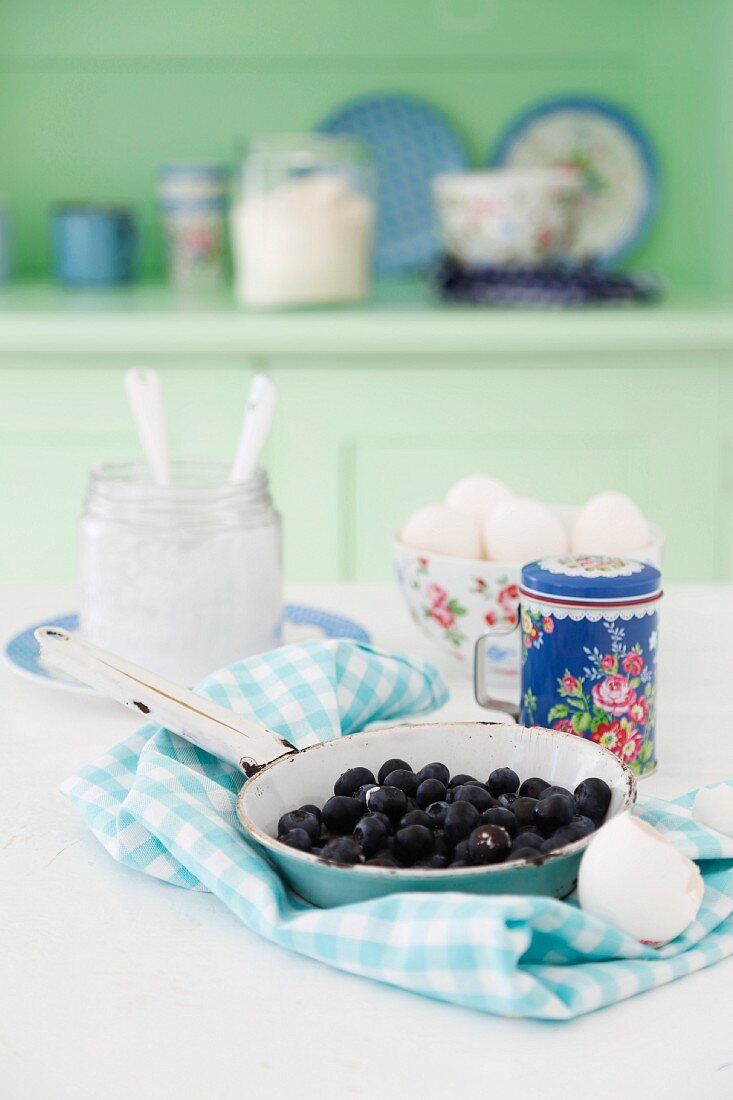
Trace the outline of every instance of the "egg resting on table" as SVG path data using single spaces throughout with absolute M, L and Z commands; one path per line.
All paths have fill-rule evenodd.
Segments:
M 472 475 L 462 479 L 453 485 L 446 496 L 445 504 L 480 520 L 488 516 L 498 504 L 515 496 L 514 492 L 504 483 L 497 479 L 483 475 Z
M 561 519 L 547 506 L 533 499 L 516 497 L 495 506 L 489 517 L 484 520 L 482 529 L 484 549 L 487 557 L 495 561 L 523 563 L 545 556 L 561 554 L 567 551 L 567 534 Z
M 698 791 L 693 805 L 692 816 L 695 821 L 726 836 L 733 838 L 733 786 L 726 784 L 722 784 L 711 788 L 702 788 Z
M 624 813 L 608 822 L 593 836 L 582 858 L 578 876 L 578 897 L 583 911 L 606 921 L 646 945 L 659 946 L 676 938 L 694 919 L 702 903 L 704 884 L 698 866 L 674 847 L 664 836 L 640 818 Z
M 571 550 L 575 553 L 600 554 L 623 554 L 644 548 L 649 542 L 649 526 L 639 507 L 624 493 L 609 491 L 597 495 L 587 502 L 576 519 L 571 532 Z
M 421 508 L 410 517 L 402 528 L 400 538 L 403 543 L 421 550 L 469 559 L 479 559 L 482 555 L 479 521 L 461 512 L 442 504 L 432 504 Z

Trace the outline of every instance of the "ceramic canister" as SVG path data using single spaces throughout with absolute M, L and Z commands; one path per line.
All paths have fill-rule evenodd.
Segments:
M 223 281 L 225 273 L 226 201 L 227 171 L 224 165 L 205 163 L 177 163 L 164 166 L 160 172 L 159 189 L 163 212 L 170 281 L 179 287 L 202 288 L 217 286 Z
M 626 762 L 636 775 L 645 775 L 655 769 L 656 675 L 659 600 L 661 596 L 661 573 L 654 567 L 637 561 L 613 556 L 567 555 L 539 560 L 522 567 L 520 591 L 520 614 L 522 669 L 520 720 L 523 724 L 554 728 L 580 735 L 606 747 Z
M 132 279 L 136 236 L 133 215 L 129 210 L 115 206 L 87 203 L 71 203 L 58 206 L 52 213 L 52 229 L 55 273 L 60 282 L 72 286 L 103 286 L 127 283 Z

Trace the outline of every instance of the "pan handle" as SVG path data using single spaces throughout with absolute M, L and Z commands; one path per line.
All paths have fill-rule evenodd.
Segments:
M 199 747 L 241 768 L 245 775 L 250 776 L 266 763 L 295 751 L 289 742 L 251 717 L 240 715 L 204 697 L 171 682 L 86 641 L 79 636 L 56 626 L 45 626 L 34 631 L 40 650 L 41 663 L 49 669 L 64 673 L 113 698 Z

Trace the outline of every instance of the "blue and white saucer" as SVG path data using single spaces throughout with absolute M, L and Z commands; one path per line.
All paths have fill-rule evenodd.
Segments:
M 3 651 L 4 660 L 15 673 L 27 679 L 43 683 L 47 686 L 76 693 L 92 693 L 92 689 L 78 682 L 66 679 L 43 668 L 39 662 L 39 648 L 33 632 L 42 625 L 58 626 L 73 631 L 78 629 L 79 618 L 76 612 L 44 619 L 24 629 L 8 640 Z M 320 608 L 297 604 L 286 604 L 284 608 L 284 643 L 297 641 L 340 638 L 367 644 L 372 640 L 365 628 L 355 621 Z

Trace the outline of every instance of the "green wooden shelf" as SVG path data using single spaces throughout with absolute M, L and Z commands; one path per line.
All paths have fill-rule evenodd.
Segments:
M 66 291 L 50 285 L 22 285 L 7 287 L 0 292 L 0 364 L 23 356 L 29 367 L 37 356 L 52 354 L 60 367 L 68 356 L 176 356 L 180 365 L 203 356 L 275 356 L 283 363 L 317 357 L 329 366 L 367 357 L 378 367 L 380 356 L 398 357 L 418 367 L 439 357 L 443 366 L 466 365 L 473 356 L 483 366 L 487 357 L 585 352 L 598 353 L 600 365 L 607 353 L 650 351 L 678 353 L 733 350 L 733 307 L 671 300 L 668 304 L 650 307 L 556 310 L 508 310 L 444 305 L 434 299 L 425 283 L 414 281 L 380 283 L 371 301 L 357 306 L 277 312 L 252 312 L 237 306 L 229 289 L 214 294 L 187 296 L 164 286 L 146 285 L 111 291 Z

